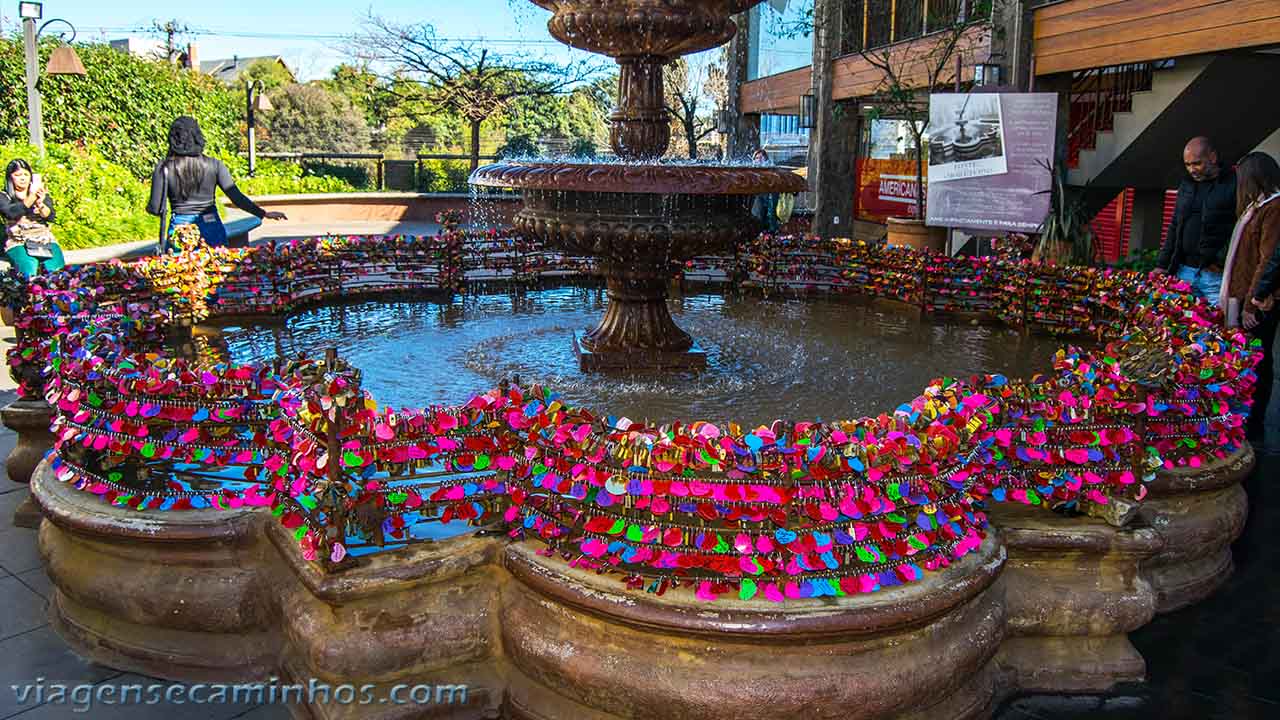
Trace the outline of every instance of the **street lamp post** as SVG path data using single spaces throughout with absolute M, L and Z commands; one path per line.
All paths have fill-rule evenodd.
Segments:
M 245 84 L 246 88 L 247 128 L 249 168 L 249 175 L 254 177 L 256 170 L 256 124 L 255 111 L 268 111 L 272 109 L 271 104 L 264 91 L 262 80 L 247 80 Z
M 23 24 L 28 113 L 29 142 L 43 154 L 44 150 L 41 99 L 38 88 L 39 72 L 39 58 L 37 44 L 39 37 L 51 24 L 65 24 L 71 35 L 64 41 L 68 43 L 73 42 L 76 35 L 75 28 L 68 21 L 56 18 L 45 22 L 37 28 L 36 22 L 43 18 L 42 2 L 19 2 L 19 14 Z M 60 46 L 54 53 L 46 70 L 48 74 L 66 74 L 85 75 L 85 70 L 73 48 Z M 65 30 L 59 33 L 60 37 L 66 34 Z

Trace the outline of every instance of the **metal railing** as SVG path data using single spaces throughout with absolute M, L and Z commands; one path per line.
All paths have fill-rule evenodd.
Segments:
M 1073 168 L 1078 166 L 1080 154 L 1083 150 L 1096 148 L 1097 134 L 1114 129 L 1115 113 L 1132 111 L 1133 94 L 1151 89 L 1155 71 L 1165 66 L 1169 61 L 1155 61 L 1087 69 L 1074 73 L 1069 99 L 1068 166 Z
M 261 158 L 297 162 L 305 168 L 308 162 L 358 161 L 372 163 L 372 190 L 387 190 L 390 183 L 392 190 L 420 190 L 420 183 L 426 171 L 426 162 L 431 161 L 446 161 L 469 162 L 472 156 L 468 154 L 434 153 L 423 153 L 404 159 L 389 158 L 381 153 L 298 152 L 263 152 L 256 155 Z M 407 183 L 402 181 L 398 174 L 394 182 L 389 182 L 389 175 L 395 175 L 396 165 L 404 163 L 412 165 L 412 173 Z M 492 154 L 483 154 L 478 157 L 481 162 L 497 160 L 499 156 Z M 465 188 L 449 188 L 453 190 L 465 190 Z

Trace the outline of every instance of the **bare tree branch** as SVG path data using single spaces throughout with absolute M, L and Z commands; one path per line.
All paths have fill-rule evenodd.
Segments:
M 593 60 L 558 63 L 538 59 L 519 53 L 501 55 L 474 43 L 446 41 L 439 38 L 431 25 L 399 25 L 372 15 L 366 19 L 361 32 L 349 41 L 349 52 L 370 65 L 381 77 L 415 81 L 417 85 L 413 93 L 395 93 L 403 100 L 421 104 L 433 111 L 452 111 L 466 119 L 471 127 L 471 162 L 473 170 L 478 165 L 480 125 L 519 99 L 564 94 L 600 75 L 604 65 Z

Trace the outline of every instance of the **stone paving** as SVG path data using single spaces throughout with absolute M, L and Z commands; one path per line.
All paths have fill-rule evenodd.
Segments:
M 49 625 L 46 610 L 52 587 L 38 556 L 35 531 L 11 526 L 13 510 L 27 495 L 26 487 L 11 483 L 3 473 L 3 462 L 14 445 L 14 433 L 0 425 L 0 720 L 19 716 L 23 720 L 46 720 L 80 718 L 99 720 L 172 720 L 176 717 L 186 720 L 283 720 L 290 716 L 283 706 L 217 705 L 144 705 L 116 706 L 95 705 L 86 712 L 76 712 L 73 704 L 35 703 L 29 695 L 27 703 L 20 702 L 15 686 L 40 683 L 51 693 L 54 684 L 73 685 L 99 683 L 148 685 L 163 682 L 84 661 L 69 650 Z M 0 407 L 15 400 L 15 393 L 0 391 Z

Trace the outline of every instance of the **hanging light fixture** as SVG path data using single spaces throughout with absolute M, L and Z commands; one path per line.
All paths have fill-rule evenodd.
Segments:
M 46 73 L 50 75 L 74 75 L 83 76 L 87 74 L 85 68 L 73 47 L 68 45 L 60 45 L 52 51 L 46 67 Z
M 798 126 L 803 129 L 811 129 L 816 127 L 816 97 L 812 94 L 800 95 L 799 115 Z
M 1003 67 L 1000 63 L 994 62 L 994 54 L 984 62 L 976 63 L 974 67 L 974 86 L 999 86 L 1002 82 L 1002 71 Z

